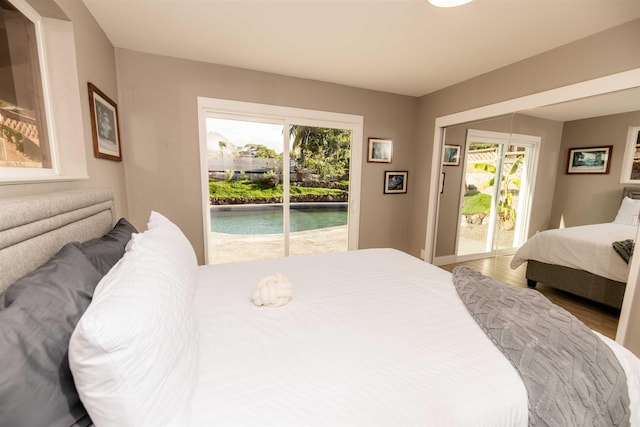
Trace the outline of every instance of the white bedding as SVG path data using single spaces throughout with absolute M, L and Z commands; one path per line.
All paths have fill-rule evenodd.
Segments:
M 628 224 L 608 223 L 580 226 L 549 230 L 537 233 L 528 240 L 516 253 L 511 262 L 511 268 L 514 269 L 530 259 L 545 263 L 558 265 L 586 271 L 613 280 L 626 283 L 628 274 L 628 265 L 612 248 L 612 242 L 636 238 L 637 227 Z
M 373 249 L 339 254 L 327 254 L 201 267 L 195 298 L 199 320 L 200 347 L 199 378 L 190 407 L 192 425 L 229 426 L 344 425 L 527 426 L 527 394 L 517 372 L 470 316 L 453 287 L 450 273 L 395 250 Z M 277 272 L 284 273 L 293 284 L 294 297 L 287 305 L 276 308 L 257 307 L 251 301 L 251 294 L 262 277 Z M 631 402 L 637 409 L 639 401 L 636 390 Z M 638 359 L 631 357 L 630 365 L 638 365 Z

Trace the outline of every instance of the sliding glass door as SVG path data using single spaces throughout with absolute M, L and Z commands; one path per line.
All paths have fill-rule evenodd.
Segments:
M 348 245 L 349 172 L 351 150 L 352 134 L 351 130 L 291 124 L 289 128 L 289 165 L 290 169 L 288 190 L 289 198 L 289 221 L 288 255 L 298 255 L 347 251 Z
M 354 180 L 351 166 L 353 129 L 338 127 L 336 122 L 277 117 L 209 112 L 205 115 L 207 192 L 209 209 L 207 213 L 209 218 L 207 238 L 209 263 L 213 264 L 296 255 L 344 251 L 355 246 L 356 242 L 349 243 L 353 216 L 350 192 Z
M 209 257 L 213 264 L 254 259 L 276 258 L 285 255 L 284 226 L 281 177 L 284 146 L 283 141 L 284 124 L 242 119 L 238 117 L 231 118 L 220 116 L 206 118 L 207 142 L 207 164 L 210 210 Z
M 468 258 L 482 257 L 499 253 L 511 253 L 522 244 L 528 226 L 530 194 L 532 190 L 533 174 L 532 162 L 536 142 L 540 138 L 505 133 L 469 130 L 467 136 L 464 164 L 463 186 L 456 249 L 456 256 Z

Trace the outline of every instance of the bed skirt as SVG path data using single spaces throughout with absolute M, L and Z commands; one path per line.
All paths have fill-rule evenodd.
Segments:
M 551 287 L 568 292 L 575 295 L 619 309 L 621 308 L 625 290 L 626 284 L 596 275 L 585 271 L 562 266 L 549 264 L 533 260 L 528 260 L 527 265 L 526 276 L 529 286 L 532 287 L 538 282 Z

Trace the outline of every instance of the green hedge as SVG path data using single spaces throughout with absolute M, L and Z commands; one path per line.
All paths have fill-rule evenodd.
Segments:
M 233 181 L 210 181 L 209 186 L 210 196 L 213 198 L 262 198 L 266 199 L 283 196 L 283 187 L 281 183 L 274 187 L 260 181 L 242 180 L 235 180 Z M 328 195 L 339 195 L 345 192 L 339 189 L 331 189 L 319 188 L 290 186 L 290 195 L 315 195 L 319 196 Z

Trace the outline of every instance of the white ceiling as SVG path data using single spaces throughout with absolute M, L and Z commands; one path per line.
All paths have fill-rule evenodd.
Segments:
M 437 9 L 423 0 L 283 0 L 83 0 L 114 46 L 139 51 L 329 82 L 405 95 L 420 96 L 640 17 L 640 0 L 477 0 L 461 8 Z

